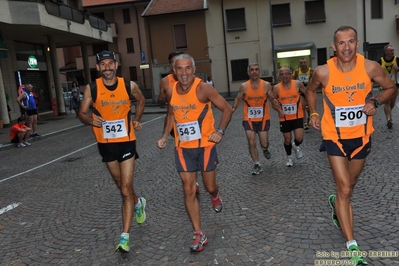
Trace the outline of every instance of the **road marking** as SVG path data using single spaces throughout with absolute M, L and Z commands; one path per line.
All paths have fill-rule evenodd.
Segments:
M 0 210 L 0 215 L 17 207 L 22 203 L 14 203 L 12 204 L 11 204 L 1 209 Z
M 43 164 L 37 166 L 25 171 L 14 175 L 1 180 L 0 179 L 0 183 L 14 178 L 19 176 L 30 172 L 43 167 L 60 160 L 71 155 L 81 151 L 85 149 L 89 148 L 97 144 L 97 142 L 96 142 L 89 145 L 72 152 L 68 154 L 62 156 Z M 142 124 L 142 125 L 155 121 L 164 117 L 166 116 L 164 115 L 161 116 L 145 122 L 143 123 Z

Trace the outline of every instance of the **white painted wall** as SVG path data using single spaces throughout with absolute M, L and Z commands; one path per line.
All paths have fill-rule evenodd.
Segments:
M 206 11 L 206 24 L 209 47 L 209 56 L 212 60 L 212 76 L 219 92 L 226 94 L 229 86 L 232 93 L 236 93 L 242 81 L 232 82 L 230 60 L 248 58 L 250 62 L 258 62 L 262 69 L 268 69 L 271 76 L 273 69 L 271 33 L 270 25 L 269 0 L 223 0 L 224 9 L 245 8 L 247 31 L 224 32 L 221 5 L 221 1 L 208 0 L 209 10 Z M 316 48 L 327 48 L 327 57 L 331 56 L 333 52 L 330 46 L 332 42 L 334 32 L 339 26 L 348 25 L 354 27 L 358 32 L 358 37 L 360 41 L 358 52 L 363 54 L 364 31 L 363 22 L 363 0 L 325 0 L 326 23 L 306 24 L 305 19 L 305 0 L 270 0 L 272 5 L 277 4 L 290 3 L 291 26 L 273 28 L 274 46 L 313 42 L 315 46 L 310 64 L 313 68 L 317 66 Z M 370 43 L 380 43 L 389 42 L 399 51 L 399 39 L 396 30 L 395 16 L 399 14 L 397 5 L 392 1 L 383 1 L 383 19 L 371 19 L 371 0 L 365 0 L 366 13 L 366 41 Z M 225 47 L 223 33 L 226 38 L 228 76 L 227 78 Z

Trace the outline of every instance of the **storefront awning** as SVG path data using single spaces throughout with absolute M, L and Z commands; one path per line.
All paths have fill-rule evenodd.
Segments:
M 282 45 L 276 45 L 274 48 L 275 52 L 287 51 L 298 50 L 307 49 L 311 49 L 315 46 L 314 42 L 309 42 L 305 43 L 294 44 Z

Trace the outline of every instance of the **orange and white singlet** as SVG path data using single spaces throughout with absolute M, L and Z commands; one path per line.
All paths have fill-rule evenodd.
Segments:
M 180 82 L 176 82 L 173 87 L 170 104 L 173 109 L 175 120 L 175 143 L 176 147 L 187 148 L 195 148 L 204 147 L 216 144 L 208 141 L 208 137 L 215 131 L 214 124 L 214 119 L 212 109 L 211 102 L 203 103 L 198 100 L 197 95 L 197 88 L 202 80 L 196 77 L 187 94 L 182 95 L 177 92 L 177 87 Z
M 264 90 L 264 84 L 263 80 L 260 80 L 258 89 L 253 89 L 251 86 L 251 81 L 247 81 L 247 90 L 244 98 L 243 117 L 243 121 L 247 121 L 251 124 L 253 122 L 261 122 L 266 123 L 267 120 L 270 120 L 270 112 L 269 105 L 267 99 L 267 95 Z
M 91 117 L 101 116 L 105 121 L 101 128 L 96 127 L 92 127 L 95 136 L 98 143 L 109 143 L 133 141 L 136 140 L 133 124 L 131 117 L 131 108 L 130 99 L 126 89 L 125 83 L 123 78 L 118 78 L 117 88 L 112 91 L 107 89 L 102 82 L 102 78 L 96 79 L 97 95 L 96 101 L 92 103 L 94 109 Z
M 336 58 L 329 59 L 327 63 L 329 70 L 329 80 L 325 88 L 323 88 L 323 101 L 324 113 L 321 122 L 321 130 L 323 139 L 336 142 L 340 139 L 350 139 L 359 138 L 371 135 L 374 131 L 373 124 L 373 117 L 365 115 L 362 111 L 365 104 L 372 96 L 372 82 L 365 69 L 363 56 L 357 53 L 356 58 L 356 66 L 352 71 L 344 73 L 338 70 L 335 63 Z
M 289 89 L 284 89 L 281 82 L 278 84 L 279 90 L 279 99 L 278 99 L 282 106 L 282 110 L 284 114 L 284 117 L 279 117 L 280 122 L 299 119 L 304 117 L 304 115 L 301 101 L 299 92 L 296 87 L 295 82 L 295 80 L 291 80 L 291 85 Z

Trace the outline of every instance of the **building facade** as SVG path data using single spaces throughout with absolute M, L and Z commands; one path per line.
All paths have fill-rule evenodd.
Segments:
M 22 84 L 31 83 L 38 96 L 40 111 L 48 111 L 53 110 L 54 114 L 65 113 L 64 99 L 59 68 L 60 64 L 58 60 L 57 48 L 79 45 L 87 56 L 86 46 L 91 43 L 112 41 L 112 31 L 108 26 L 105 21 L 99 18 L 85 14 L 79 6 L 80 1 L 76 0 L 52 1 L 44 1 L 2 0 L 0 5 L 0 119 L 5 124 L 11 123 L 8 114 L 6 97 L 11 110 L 11 119 L 16 119 L 20 114 L 20 108 L 16 101 L 18 94 L 18 87 Z M 90 76 L 87 60 L 84 60 L 86 76 Z

